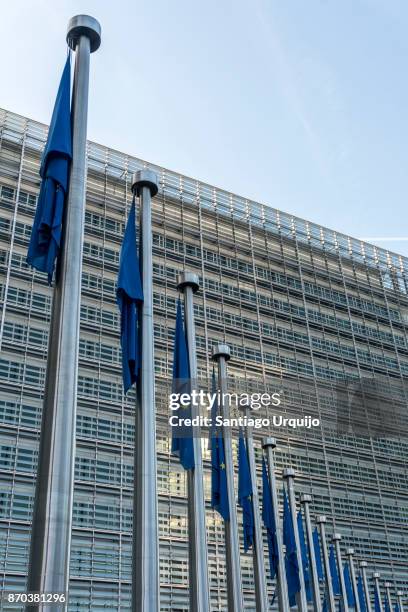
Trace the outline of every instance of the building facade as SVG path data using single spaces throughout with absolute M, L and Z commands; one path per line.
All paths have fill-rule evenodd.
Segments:
M 147 166 L 158 174 L 160 188 L 153 202 L 155 339 L 157 390 L 157 430 L 161 600 L 162 610 L 188 610 L 188 574 L 186 477 L 177 460 L 170 455 L 166 392 L 171 371 L 177 276 L 183 269 L 197 272 L 202 287 L 196 299 L 196 313 L 199 375 L 210 376 L 212 344 L 225 340 L 233 350 L 229 370 L 232 380 L 265 384 L 289 381 L 298 388 L 283 409 L 290 415 L 297 408 L 322 419 L 333 410 L 333 389 L 339 380 L 362 378 L 383 379 L 396 384 L 405 407 L 404 382 L 408 373 L 408 259 L 108 148 L 89 141 L 87 150 L 88 172 L 83 266 L 77 421 L 77 438 L 70 583 L 71 611 L 128 610 L 130 598 L 133 455 L 135 392 L 122 393 L 118 311 L 114 295 L 120 246 L 131 199 L 130 184 L 132 172 Z M 52 293 L 45 276 L 30 269 L 25 261 L 39 186 L 39 160 L 48 133 L 44 125 L 0 109 L 0 547 L 0 589 L 25 589 Z M 335 428 L 305 432 L 285 430 L 255 433 L 258 463 L 261 455 L 260 436 L 272 432 L 279 442 L 275 455 L 279 480 L 283 467 L 295 467 L 297 491 L 313 494 L 313 514 L 327 514 L 329 534 L 334 528 L 342 534 L 344 546 L 354 546 L 357 558 L 368 560 L 370 567 L 402 589 L 408 583 L 408 508 L 407 439 L 402 435 L 370 438 L 351 433 L 339 434 Z M 206 507 L 212 610 L 226 610 L 224 539 L 222 523 L 210 507 L 210 466 L 208 448 L 204 441 Z M 252 556 L 241 549 L 242 576 L 246 609 L 254 610 Z M 326 390 L 320 394 L 315 391 L 320 384 Z

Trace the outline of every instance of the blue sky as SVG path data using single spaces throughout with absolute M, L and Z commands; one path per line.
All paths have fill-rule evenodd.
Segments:
M 41 0 L 34 2 L 9 2 L 2 7 L 2 33 L 0 44 L 2 79 L 0 106 L 48 123 L 65 55 L 65 35 L 68 18 L 77 13 L 89 13 L 101 21 L 103 36 L 101 49 L 92 56 L 88 138 L 357 237 L 382 238 L 379 246 L 408 255 L 408 238 L 406 204 L 408 189 L 408 90 L 407 69 L 408 47 L 408 4 L 401 0 L 207 0 L 200 2 L 181 0 L 99 0 L 95 1 Z

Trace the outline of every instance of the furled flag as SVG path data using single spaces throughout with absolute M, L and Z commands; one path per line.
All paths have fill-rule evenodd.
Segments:
M 349 564 L 347 561 L 344 565 L 343 572 L 345 587 L 347 598 L 348 606 L 353 607 L 355 607 L 356 604 L 353 589 L 350 572 Z
M 317 527 L 316 527 L 313 532 L 313 541 L 316 564 L 316 567 L 318 578 L 321 582 L 324 578 L 323 569 L 321 556 L 321 552 L 319 538 Z
M 177 305 L 176 324 L 174 340 L 173 367 L 173 382 L 172 393 L 180 396 L 182 394 L 191 394 L 191 386 L 189 358 L 187 340 L 184 325 L 181 302 L 179 298 Z M 183 467 L 187 470 L 195 468 L 193 436 L 192 435 L 192 426 L 186 426 L 183 420 L 191 418 L 191 405 L 184 407 L 182 406 L 177 409 L 178 418 L 182 415 L 183 421 L 179 426 L 172 426 L 172 452 L 178 456 Z
M 143 299 L 143 293 L 141 281 L 135 224 L 135 199 L 133 199 L 126 227 L 120 254 L 120 259 L 116 295 L 121 317 L 122 372 L 124 391 L 127 392 L 137 379 L 140 367 L 140 346 L 138 329 L 139 325 L 139 312 Z
M 396 602 L 394 608 L 394 612 L 400 612 L 400 607 L 398 602 Z
M 284 501 L 283 526 L 283 541 L 286 547 L 285 556 L 285 564 L 288 590 L 289 604 L 291 607 L 296 605 L 296 594 L 300 592 L 299 568 L 298 564 L 296 544 L 293 518 L 289 506 L 289 504 L 285 489 L 283 490 Z
M 226 521 L 230 520 L 227 480 L 226 472 L 224 440 L 221 433 L 216 430 L 216 418 L 218 411 L 218 402 L 214 401 L 211 411 L 211 428 L 210 432 L 211 438 L 211 506 L 220 513 L 220 514 Z M 215 374 L 213 369 L 212 378 L 212 392 L 216 395 L 216 389 Z
M 265 460 L 263 458 L 262 465 L 263 499 L 262 512 L 262 517 L 267 533 L 268 548 L 269 554 L 270 573 L 272 580 L 276 576 L 278 571 L 279 555 L 275 517 L 274 512 L 271 486 L 267 471 Z
M 360 612 L 366 612 L 367 610 L 365 595 L 363 583 L 362 579 L 361 574 L 358 575 L 357 586 L 358 596 L 360 608 Z
M 337 568 L 337 565 L 335 557 L 335 553 L 333 545 L 331 545 L 329 555 L 329 562 L 331 578 L 332 582 L 333 594 L 336 595 L 340 595 L 340 585 L 339 576 Z
M 323 612 L 327 612 L 327 598 L 326 594 L 325 594 L 323 602 L 322 611 Z
M 71 115 L 70 110 L 70 53 L 66 61 L 59 87 L 49 130 L 48 137 L 41 160 L 40 175 L 42 180 L 27 255 L 27 262 L 33 267 L 48 274 L 48 283 L 51 284 L 56 259 L 60 250 L 64 209 L 68 188 L 70 163 L 72 159 Z
M 300 546 L 302 559 L 302 563 L 304 579 L 306 596 L 308 602 L 312 602 L 313 600 L 311 588 L 309 566 L 309 561 L 307 549 L 305 540 L 305 536 L 302 517 L 300 509 L 297 515 L 297 524 L 299 536 Z
M 246 553 L 251 546 L 252 546 L 254 538 L 254 520 L 252 499 L 253 491 L 249 464 L 247 451 L 242 431 L 241 429 L 239 435 L 238 460 L 238 502 L 242 509 L 243 513 L 244 550 Z
M 377 587 L 375 587 L 374 592 L 375 590 L 374 597 L 374 608 L 375 612 L 381 612 L 381 608 L 379 596 Z
M 383 609 L 384 607 L 384 612 L 391 612 L 387 596 L 385 596 L 384 600 L 384 604 Z

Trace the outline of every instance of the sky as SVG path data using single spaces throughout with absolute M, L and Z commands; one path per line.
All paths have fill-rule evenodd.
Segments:
M 408 3 L 404 0 L 177 0 L 39 0 L 33 2 L 18 0 L 2 4 L 0 48 L 1 70 L 0 107 L 48 124 L 66 54 L 65 35 L 69 18 L 82 12 L 96 17 L 102 25 L 102 46 L 91 58 L 88 138 L 95 141 L 358 238 L 362 238 L 408 256 L 407 202 L 408 184 L 408 84 L 407 73 L 408 45 Z

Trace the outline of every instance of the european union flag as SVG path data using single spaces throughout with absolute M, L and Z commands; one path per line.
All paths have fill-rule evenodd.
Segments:
M 400 607 L 398 602 L 396 602 L 394 608 L 394 612 L 400 612 Z
M 322 611 L 323 612 L 327 612 L 327 598 L 326 594 L 325 594 L 323 602 Z
M 340 584 L 339 577 L 335 555 L 334 547 L 331 544 L 329 554 L 329 563 L 332 585 L 334 595 L 340 595 Z
M 316 526 L 313 532 L 313 543 L 316 563 L 316 567 L 318 578 L 321 582 L 324 579 L 323 568 L 322 564 L 320 544 L 318 531 Z
M 299 536 L 301 552 L 302 559 L 302 563 L 304 579 L 306 596 L 308 602 L 313 601 L 311 589 L 309 567 L 309 561 L 307 549 L 305 540 L 305 536 L 302 517 L 301 511 L 299 511 L 297 515 L 297 524 Z
M 296 594 L 300 592 L 299 566 L 298 565 L 297 552 L 293 521 L 285 489 L 283 492 L 284 500 L 283 527 L 283 541 L 286 547 L 285 558 L 285 563 L 289 601 L 289 605 L 292 606 L 296 605 Z
M 216 430 L 216 418 L 218 411 L 218 404 L 216 400 L 212 406 L 211 415 L 212 421 L 211 432 L 211 506 L 220 513 L 224 520 L 230 520 L 227 481 L 226 472 L 225 457 L 224 440 L 222 434 Z M 213 369 L 212 378 L 212 393 L 216 394 L 216 389 L 215 374 Z
M 361 574 L 358 575 L 357 586 L 358 596 L 360 607 L 360 612 L 366 612 L 367 610 L 365 595 L 363 583 L 362 579 Z
M 355 607 L 355 599 L 352 584 L 349 565 L 347 561 L 344 565 L 343 572 L 344 579 L 347 598 L 348 605 L 351 607 Z
M 269 554 L 270 573 L 272 580 L 277 575 L 279 560 L 279 552 L 277 539 L 275 518 L 273 506 L 271 486 L 267 471 L 265 460 L 263 458 L 262 465 L 263 499 L 262 517 L 267 533 L 268 548 Z
M 247 452 L 242 430 L 240 430 L 239 438 L 238 459 L 238 502 L 242 509 L 243 513 L 244 552 L 246 552 L 252 546 L 254 537 L 254 520 L 252 500 L 253 490 Z
M 70 55 L 68 55 L 60 83 L 49 130 L 47 142 L 41 159 L 40 175 L 42 180 L 27 255 L 27 263 L 38 270 L 48 274 L 48 281 L 51 285 L 56 258 L 60 250 L 64 209 L 69 179 L 69 171 L 72 155 L 71 117 L 70 108 Z
M 173 367 L 173 385 L 172 392 L 179 395 L 187 393 L 191 395 L 191 386 L 189 358 L 187 340 L 184 325 L 181 303 L 179 298 L 177 305 L 176 324 L 174 342 Z M 187 470 L 195 468 L 194 447 L 191 426 L 187 426 L 182 423 L 179 427 L 173 427 L 172 446 L 172 452 L 178 456 L 183 467 Z M 182 415 L 182 419 L 191 418 L 191 406 L 177 408 L 178 416 Z
M 135 224 L 135 199 L 133 199 L 126 227 L 120 254 L 120 260 L 117 284 L 116 297 L 121 316 L 122 374 L 125 394 L 136 381 L 140 367 L 140 346 L 138 329 L 139 325 L 139 310 L 143 300 L 143 293 L 141 281 Z
M 385 596 L 384 601 L 384 612 L 391 612 L 387 596 Z
M 375 590 L 374 597 L 374 608 L 375 612 L 381 612 L 381 608 L 379 596 L 378 591 L 378 590 L 375 586 L 374 592 Z

